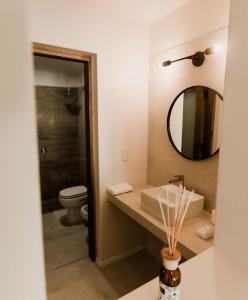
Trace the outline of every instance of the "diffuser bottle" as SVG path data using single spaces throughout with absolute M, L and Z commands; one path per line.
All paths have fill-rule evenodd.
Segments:
M 163 266 L 161 266 L 159 280 L 160 278 L 160 294 L 159 299 L 162 300 L 180 300 L 180 291 L 181 273 L 178 267 L 179 262 L 181 258 L 181 255 L 179 251 L 175 249 L 175 250 L 172 256 L 171 253 L 170 255 L 169 248 L 163 248 L 161 252 L 162 257 L 163 261 Z

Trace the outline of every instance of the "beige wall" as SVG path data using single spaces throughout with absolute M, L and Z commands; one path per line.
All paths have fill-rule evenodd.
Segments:
M 151 53 L 153 54 L 186 42 L 228 25 L 229 15 L 229 8 L 230 0 L 191 0 L 185 5 L 171 14 L 163 18 L 152 26 L 151 45 Z
M 174 149 L 170 143 L 167 135 L 166 122 L 169 108 L 174 99 L 181 91 L 190 86 L 195 85 L 204 85 L 212 88 L 223 94 L 224 83 L 225 63 L 226 56 L 225 51 L 221 54 L 217 54 L 206 57 L 205 63 L 199 68 L 194 67 L 190 61 L 182 61 L 165 68 L 160 65 L 165 60 L 179 58 L 193 53 L 199 50 L 203 50 L 218 43 L 226 45 L 227 39 L 227 28 L 221 29 L 207 34 L 179 45 L 152 55 L 150 59 L 150 90 L 149 113 L 148 163 L 148 172 L 147 179 L 149 184 L 162 185 L 167 183 L 171 179 L 173 175 L 181 174 L 185 175 L 186 181 L 186 186 L 205 196 L 205 207 L 208 211 L 215 207 L 218 166 L 218 154 L 210 159 L 197 162 L 190 161 L 180 156 Z
M 248 45 L 247 33 L 248 23 L 247 13 L 248 9 L 248 2 L 245 0 L 232 0 L 231 5 L 230 27 L 228 49 L 226 76 L 224 96 L 223 127 L 221 138 L 222 142 L 222 151 L 220 155 L 220 159 L 218 189 L 218 198 L 217 205 L 215 245 L 224 255 L 234 261 L 243 268 L 244 267 L 248 268 L 248 261 L 247 257 L 248 249 L 248 240 L 247 236 L 248 222 L 248 186 L 247 182 L 248 158 L 248 141 L 247 137 L 248 127 L 247 115 L 248 109 L 247 93 Z
M 1 93 L 0 108 L 0 134 L 1 138 L 0 157 L 1 214 L 0 221 L 0 234 L 1 238 L 0 259 L 0 299 L 9 300 L 46 300 L 41 221 L 41 209 L 38 167 L 38 158 L 36 132 L 35 101 L 32 85 L 32 66 L 31 47 L 27 31 L 26 17 L 23 6 L 23 1 L 19 0 L 7 1 L 9 0 L 0 1 L 0 37 L 2 42 L 0 49 L 0 63 L 1 67 L 0 78 L 0 89 Z
M 109 14 L 98 7 L 97 2 L 76 0 L 72 2 L 65 0 L 59 1 L 39 0 L 28 0 L 31 33 L 31 37 L 33 41 L 97 53 L 98 101 L 98 127 L 99 149 L 99 167 L 100 199 L 98 199 L 99 208 L 97 221 L 99 233 L 97 255 L 100 260 L 104 260 L 125 250 L 130 247 L 118 242 L 115 237 L 122 234 L 121 230 L 125 230 L 125 225 L 129 218 L 122 222 L 118 219 L 118 214 L 111 213 L 112 209 L 106 198 L 106 188 L 111 185 L 127 181 L 134 185 L 146 182 L 147 156 L 147 141 L 148 87 L 149 28 Z M 129 153 L 129 159 L 126 163 L 121 160 L 121 153 L 122 147 L 128 147 Z M 114 219 L 119 226 L 113 226 Z

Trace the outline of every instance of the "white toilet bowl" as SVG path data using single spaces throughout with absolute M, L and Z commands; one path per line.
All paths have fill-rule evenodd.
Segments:
M 75 186 L 60 191 L 59 196 L 59 201 L 62 206 L 66 208 L 67 208 L 67 213 L 64 217 L 63 215 L 60 220 L 63 225 L 67 226 L 74 225 L 82 223 L 82 218 L 80 212 L 80 208 L 87 203 L 87 188 L 84 186 Z
M 81 209 L 81 215 L 86 224 L 88 223 L 88 204 L 86 204 L 82 206 Z

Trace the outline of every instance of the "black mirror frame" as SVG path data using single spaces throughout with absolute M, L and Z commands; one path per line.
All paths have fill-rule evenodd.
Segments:
M 213 91 L 219 96 L 223 103 L 223 97 L 220 93 L 213 89 L 206 86 L 198 85 L 194 85 L 196 86 L 192 86 L 188 87 L 179 93 L 173 101 L 169 109 L 167 117 L 167 133 L 171 144 L 178 154 L 185 158 L 186 159 L 193 161 L 199 161 L 209 159 L 211 158 L 219 152 L 220 147 L 212 154 L 209 156 L 205 158 L 197 159 L 193 159 L 186 156 L 179 151 L 173 141 L 170 130 L 170 119 L 173 107 L 180 96 L 186 91 L 193 88 L 200 87 L 207 88 Z

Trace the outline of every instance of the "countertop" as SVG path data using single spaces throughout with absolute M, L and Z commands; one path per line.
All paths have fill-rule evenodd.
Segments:
M 181 300 L 248 300 L 248 270 L 244 268 L 235 265 L 230 261 L 224 258 L 220 252 L 213 247 L 211 248 L 179 266 L 182 272 L 181 293 Z M 145 300 L 158 300 L 158 278 L 156 278 L 123 297 L 119 298 L 121 300 L 136 300 L 140 299 Z
M 153 187 L 150 185 L 142 185 L 135 188 L 133 192 L 128 193 L 115 196 L 109 195 L 109 199 L 114 205 L 120 209 L 131 218 L 141 225 L 161 240 L 166 241 L 163 224 L 158 220 L 141 209 L 141 191 Z M 210 248 L 213 244 L 213 239 L 207 240 L 203 240 L 195 235 L 195 230 L 201 225 L 210 224 L 210 215 L 204 213 L 200 216 L 184 222 L 181 234 L 179 240 L 178 248 L 183 254 L 186 259 L 191 258 L 195 255 L 200 253 Z

